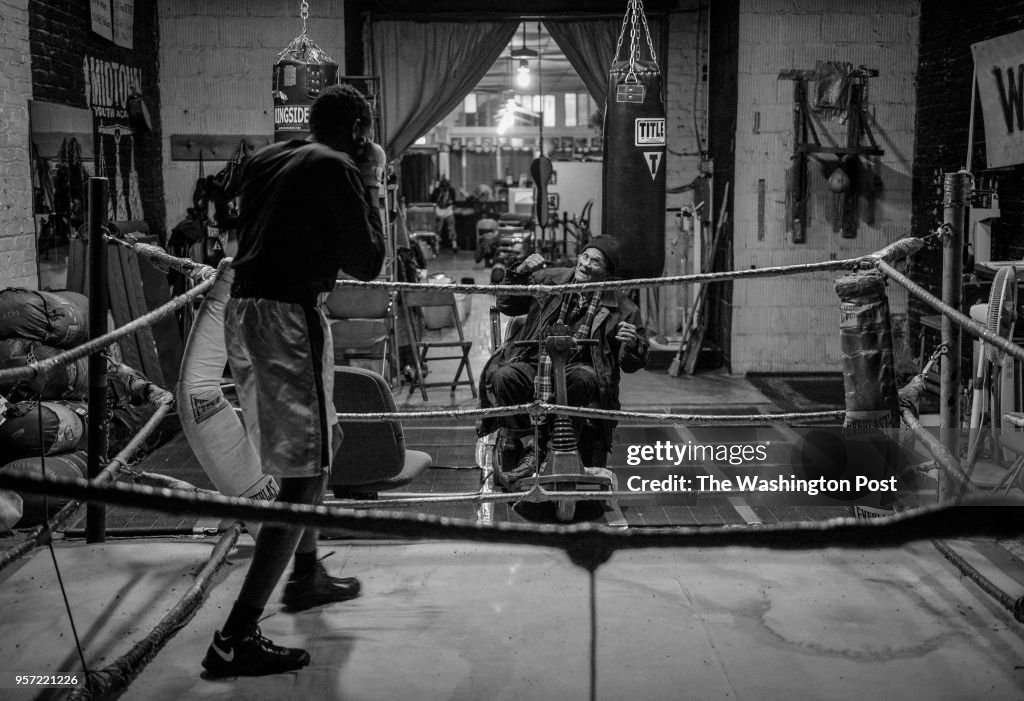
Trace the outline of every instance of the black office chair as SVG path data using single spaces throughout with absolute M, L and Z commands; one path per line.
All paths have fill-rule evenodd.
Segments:
M 424 452 L 406 449 L 402 425 L 396 421 L 365 422 L 341 421 L 339 425 L 344 433 L 344 439 L 336 451 L 329 480 L 334 495 L 339 498 L 374 498 L 377 492 L 395 489 L 408 484 L 432 465 L 432 457 Z M 380 374 L 357 367 L 335 367 L 334 398 L 335 408 L 340 413 L 391 413 L 396 411 L 396 405 L 389 386 Z

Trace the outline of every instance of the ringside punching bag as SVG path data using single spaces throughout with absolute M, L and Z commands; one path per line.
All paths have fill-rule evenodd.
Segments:
M 254 441 L 259 437 L 251 436 L 223 392 L 221 384 L 228 356 L 224 333 L 224 313 L 234 275 L 229 259 L 223 259 L 219 265 L 215 283 L 205 297 L 193 322 L 184 350 L 179 378 L 175 391 L 177 411 L 183 432 L 198 461 L 218 491 L 227 496 L 269 501 L 277 496 L 280 488 L 273 476 L 262 474 L 259 452 Z M 259 523 L 248 523 L 247 528 L 254 537 L 258 531 Z
M 305 4 L 302 11 L 303 27 L 302 34 L 291 42 L 279 55 L 273 69 L 272 81 L 274 104 L 274 135 L 277 142 L 293 139 L 305 139 L 309 133 L 309 111 L 313 102 L 323 89 L 338 82 L 339 66 L 309 38 L 306 32 L 306 21 L 308 14 Z
M 666 149 L 666 124 L 661 71 L 658 67 L 642 4 L 639 0 L 630 0 L 608 77 L 603 134 L 603 173 L 602 234 L 616 236 L 621 246 L 621 268 L 616 275 L 623 278 L 656 277 L 663 273 L 666 193 L 665 157 Z M 640 30 L 646 37 L 650 60 L 640 59 Z M 622 60 L 619 54 L 628 27 L 630 31 L 629 56 Z

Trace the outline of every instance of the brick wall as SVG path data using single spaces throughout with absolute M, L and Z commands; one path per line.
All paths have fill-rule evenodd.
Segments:
M 301 33 L 302 23 L 299 14 L 299 3 L 279 0 L 236 0 L 221 2 L 202 0 L 178 0 L 161 5 L 160 28 L 160 78 L 164 128 L 164 180 L 169 228 L 185 217 L 199 170 L 198 161 L 172 161 L 170 151 L 170 134 L 242 135 L 249 134 L 271 136 L 273 132 L 271 82 L 272 68 L 280 52 Z M 343 2 L 312 4 L 307 24 L 308 34 L 319 47 L 344 67 L 344 37 Z M 223 168 L 225 160 L 207 161 L 203 164 L 207 176 Z
M 911 182 L 915 140 L 914 126 L 919 10 L 918 0 L 903 0 L 837 3 L 830 0 L 739 0 L 735 165 L 731 186 L 734 203 L 732 221 L 733 267 L 741 269 L 849 258 L 872 252 L 911 232 Z M 824 168 L 811 158 L 808 170 L 810 189 L 806 243 L 794 243 L 786 230 L 787 177 L 793 146 L 793 83 L 777 78 L 781 69 L 813 69 L 818 61 L 843 61 L 878 69 L 880 76 L 870 79 L 867 95 L 869 123 L 885 155 L 862 159 L 876 184 L 873 200 L 861 197 L 856 238 L 841 237 L 837 197 L 827 188 L 826 171 L 836 156 L 823 156 Z M 770 278 L 733 283 L 732 354 L 733 372 L 779 372 L 840 371 L 841 367 L 838 327 L 838 299 L 832 286 L 837 273 L 823 273 L 790 278 Z M 845 125 L 836 120 L 817 119 L 815 124 L 824 144 L 845 145 Z M 890 304 L 899 324 L 907 304 L 904 291 L 890 287 Z M 721 171 L 716 170 L 716 187 L 722 187 Z
M 95 161 L 84 164 L 92 175 L 108 177 L 111 194 L 108 218 L 145 220 L 152 234 L 164 236 L 164 208 L 160 138 L 160 94 L 157 70 L 159 38 L 157 32 L 157 0 L 135 0 L 131 47 L 121 46 L 93 31 L 89 3 L 69 3 L 62 0 L 33 0 L 29 3 L 33 100 L 91 110 L 93 120 Z M 151 117 L 152 129 L 149 133 L 133 133 L 127 114 L 127 98 L 133 88 L 143 97 Z
M 31 97 L 31 75 L 28 0 L 0 0 L 0 289 L 13 286 L 35 288 L 38 282 L 35 255 L 34 228 L 31 209 L 32 191 L 28 152 L 29 136 L 28 102 Z
M 915 235 L 923 236 L 933 231 L 942 221 L 941 187 L 944 173 L 959 171 L 966 163 L 973 68 L 971 44 L 1024 29 L 1024 1 L 988 2 L 977 5 L 923 2 L 921 16 L 920 64 L 917 85 L 917 119 L 918 137 L 913 170 L 914 199 L 913 228 Z M 1019 260 L 1024 258 L 1024 166 L 1019 165 L 992 171 L 986 170 L 985 139 L 980 103 L 976 106 L 972 169 L 977 178 L 992 181 L 999 191 L 1001 215 L 992 225 L 992 260 Z M 936 241 L 916 257 L 912 277 L 936 294 L 941 292 L 941 248 Z M 911 337 L 916 344 L 920 332 L 917 322 L 919 315 L 935 313 L 916 300 L 910 300 Z M 930 350 L 939 342 L 938 333 L 928 332 L 925 345 Z

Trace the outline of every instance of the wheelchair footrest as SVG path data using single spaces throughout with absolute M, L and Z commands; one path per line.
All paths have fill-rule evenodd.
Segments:
M 559 474 L 524 477 L 509 485 L 509 489 L 513 491 L 528 491 L 536 485 L 548 491 L 582 491 L 598 493 L 604 491 L 614 491 L 616 483 L 614 475 L 602 468 L 588 468 L 588 474 Z M 608 474 L 590 473 L 591 469 L 595 471 L 599 470 Z

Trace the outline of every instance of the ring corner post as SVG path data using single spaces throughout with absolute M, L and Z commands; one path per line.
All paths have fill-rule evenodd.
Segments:
M 90 177 L 88 186 L 89 258 L 89 314 L 90 338 L 95 339 L 107 334 L 108 287 L 107 272 L 107 246 L 104 240 L 104 223 L 107 207 L 108 179 L 99 177 Z M 92 480 L 98 476 L 103 468 L 102 462 L 106 452 L 106 426 L 107 360 L 103 350 L 98 350 L 89 356 L 88 365 L 89 378 L 88 405 L 88 432 L 87 479 Z M 106 534 L 106 505 L 89 503 L 86 508 L 86 543 L 104 542 Z
M 943 221 L 946 234 L 943 238 L 943 249 L 942 302 L 959 311 L 962 305 L 962 293 L 964 226 L 965 211 L 970 191 L 970 174 L 963 170 L 945 174 L 943 192 Z M 941 321 L 941 339 L 948 351 L 941 363 L 940 408 L 940 439 L 954 457 L 959 455 L 959 435 L 961 420 L 960 399 L 962 336 L 960 327 L 944 314 Z M 952 493 L 953 485 L 940 475 L 939 500 Z

